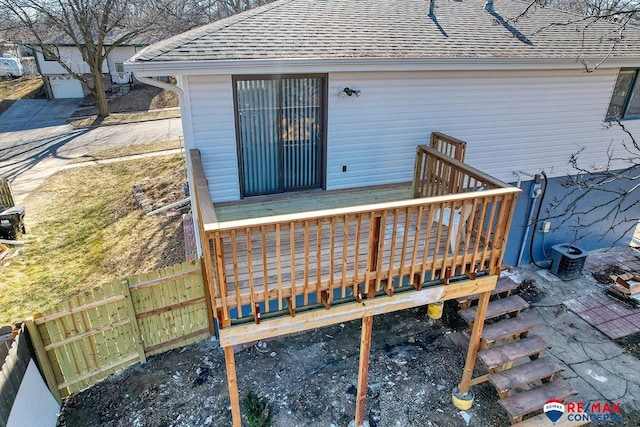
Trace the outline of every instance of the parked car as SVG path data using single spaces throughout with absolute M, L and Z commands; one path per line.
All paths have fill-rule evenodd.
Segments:
M 9 54 L 4 54 L 0 59 L 0 76 L 19 77 L 24 75 L 24 69 L 22 63 L 19 58 L 14 57 Z

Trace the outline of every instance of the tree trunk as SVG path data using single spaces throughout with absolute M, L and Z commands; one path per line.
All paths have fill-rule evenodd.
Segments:
M 103 83 L 102 76 L 101 67 L 99 67 L 97 71 L 93 70 L 94 89 L 93 93 L 96 99 L 100 118 L 101 117 L 106 117 L 110 114 L 106 96 Z

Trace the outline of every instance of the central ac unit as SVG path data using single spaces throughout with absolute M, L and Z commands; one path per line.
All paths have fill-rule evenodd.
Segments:
M 567 244 L 552 245 L 551 257 L 552 263 L 550 271 L 562 280 L 571 280 L 580 277 L 587 257 L 587 252 L 573 245 Z

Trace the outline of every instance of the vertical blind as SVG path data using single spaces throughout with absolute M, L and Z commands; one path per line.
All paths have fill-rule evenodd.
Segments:
M 239 146 L 241 158 L 243 196 L 266 194 L 320 187 L 322 183 L 322 155 L 323 79 L 314 77 L 307 78 L 249 79 L 236 81 Z

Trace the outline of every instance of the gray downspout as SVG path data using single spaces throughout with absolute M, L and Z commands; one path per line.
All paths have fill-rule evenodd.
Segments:
M 541 176 L 538 174 L 536 174 L 531 184 L 530 193 L 529 195 L 530 199 L 530 207 L 529 212 L 527 218 L 527 224 L 525 229 L 523 241 L 520 249 L 517 261 L 516 266 L 520 266 L 524 253 L 531 228 L 534 221 L 534 213 L 538 197 L 540 196 L 541 190 L 541 186 L 540 182 Z M 533 259 L 529 262 L 535 262 Z M 517 172 L 522 173 L 522 170 Z
M 494 5 L 493 0 L 486 0 L 484 7 L 484 10 L 489 12 L 493 12 L 494 10 Z
M 528 239 L 529 234 L 532 222 L 533 222 L 533 216 L 536 203 L 536 199 L 532 198 L 530 201 L 530 208 L 529 213 L 527 217 L 527 225 L 525 229 L 523 241 L 521 246 L 516 264 L 516 267 L 521 264 L 524 253 Z

